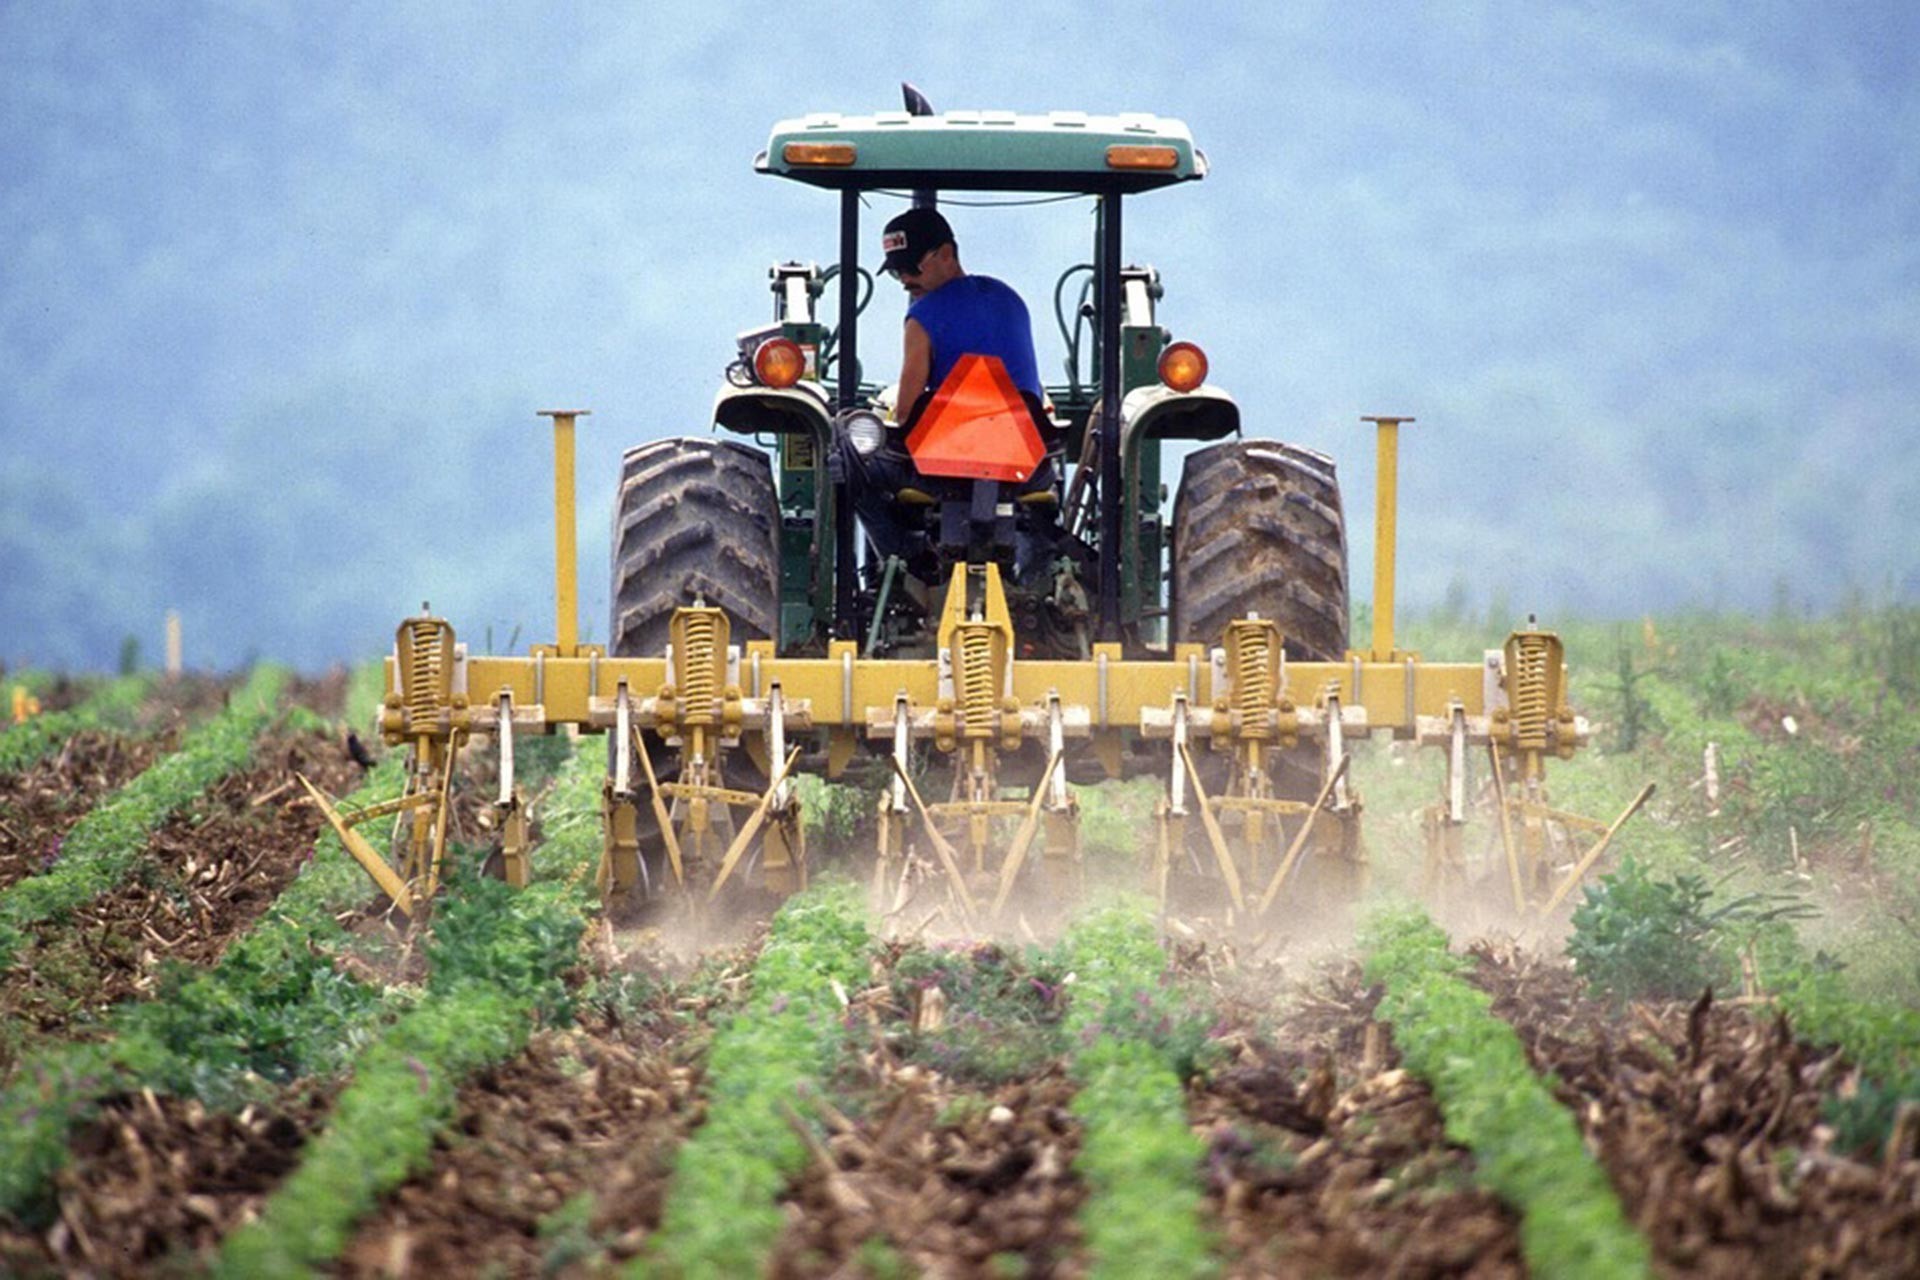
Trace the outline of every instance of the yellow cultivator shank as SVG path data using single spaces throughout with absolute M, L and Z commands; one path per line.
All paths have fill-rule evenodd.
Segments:
M 1338 664 L 1287 661 L 1278 627 L 1257 617 L 1232 622 L 1218 646 L 1174 645 L 1164 658 L 1124 659 L 1118 645 L 1096 645 L 1089 661 L 1019 661 L 998 569 L 991 564 L 956 568 L 941 617 L 937 655 L 917 660 L 857 658 L 853 644 L 835 643 L 826 657 L 778 657 L 766 641 L 733 646 L 724 610 L 690 605 L 675 614 L 669 655 L 612 659 L 587 646 L 577 656 L 479 657 L 466 654 L 443 619 L 416 617 L 401 626 L 381 725 L 388 740 L 414 748 L 403 881 L 431 892 L 443 848 L 448 764 L 468 736 L 575 730 L 614 735 L 601 886 L 612 897 L 632 892 L 640 880 L 638 810 L 644 804 L 664 842 L 676 888 L 703 866 L 703 896 L 711 897 L 755 858 L 765 886 L 783 892 L 805 882 L 804 840 L 789 778 L 801 755 L 834 777 L 862 746 L 894 758 L 896 773 L 881 799 L 881 879 L 897 885 L 911 847 L 925 847 L 962 913 L 1005 910 L 1037 844 L 1049 895 L 1071 892 L 1078 875 L 1077 809 L 1065 780 L 1069 759 L 1088 756 L 1116 776 L 1123 754 L 1164 746 L 1168 785 L 1148 876 L 1163 893 L 1171 867 L 1188 862 L 1189 819 L 1197 819 L 1199 859 L 1237 915 L 1264 913 L 1285 900 L 1303 861 L 1356 856 L 1359 801 L 1346 772 L 1352 743 L 1381 734 L 1448 753 L 1449 795 L 1429 819 L 1431 865 L 1444 872 L 1465 814 L 1463 774 L 1469 749 L 1485 750 L 1496 763 L 1510 876 L 1525 906 L 1553 893 L 1548 830 L 1573 820 L 1544 803 L 1545 758 L 1572 754 L 1589 730 L 1566 704 L 1561 643 L 1547 631 L 1522 630 L 1480 664 L 1430 663 L 1408 653 L 1383 662 L 1353 654 Z M 923 798 L 909 774 L 915 746 L 945 754 L 954 769 L 951 795 Z M 1270 765 L 1278 752 L 1319 765 L 1313 797 L 1275 795 Z M 1046 761 L 1039 784 L 1019 797 L 1002 794 L 1003 762 L 1032 743 Z M 725 785 L 721 761 L 740 753 L 771 765 L 769 785 L 745 791 Z M 662 782 L 649 740 L 676 753 L 678 778 Z M 1016 825 L 1010 845 L 995 841 L 1002 820 Z

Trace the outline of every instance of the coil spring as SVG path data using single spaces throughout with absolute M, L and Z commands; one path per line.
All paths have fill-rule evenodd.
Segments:
M 1524 750 L 1543 750 L 1546 744 L 1547 729 L 1551 711 L 1548 691 L 1550 646 L 1545 636 L 1522 635 L 1517 646 L 1511 703 L 1511 716 L 1515 728 L 1517 745 Z
M 685 724 L 706 725 L 713 723 L 714 703 L 717 696 L 716 675 L 716 642 L 718 623 L 717 612 L 690 611 L 685 615 L 682 636 L 680 695 Z
M 1265 713 L 1275 704 L 1274 666 L 1264 632 L 1256 633 L 1251 628 L 1241 631 L 1235 650 L 1232 687 L 1235 709 L 1239 711 L 1245 725 L 1264 724 Z
M 405 687 L 407 715 L 417 725 L 424 726 L 432 722 L 438 711 L 441 677 L 446 668 L 446 629 L 432 622 L 409 623 L 408 632 L 408 664 Z
M 958 683 L 962 713 L 965 719 L 967 736 L 974 737 L 990 733 L 997 700 L 994 680 L 991 627 L 962 627 L 959 636 Z

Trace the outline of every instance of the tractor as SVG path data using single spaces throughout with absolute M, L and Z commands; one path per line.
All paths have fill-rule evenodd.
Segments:
M 463 746 L 487 740 L 500 759 L 501 872 L 515 882 L 530 875 L 522 799 L 512 777 L 513 737 L 563 728 L 608 735 L 601 888 L 611 904 L 673 896 L 711 902 L 746 882 L 778 894 L 804 883 L 809 866 L 796 775 L 843 776 L 858 759 L 877 783 L 876 895 L 898 906 L 924 891 L 968 925 L 1007 914 L 1010 903 L 1070 902 L 1082 877 L 1076 788 L 1099 778 L 1158 775 L 1166 788 L 1138 870 L 1154 895 L 1246 923 L 1306 897 L 1312 881 L 1350 893 L 1365 868 L 1350 745 L 1377 732 L 1445 752 L 1448 782 L 1427 821 L 1430 877 L 1460 879 L 1469 751 L 1486 751 L 1498 786 L 1501 850 L 1516 911 L 1558 903 L 1617 831 L 1549 807 L 1545 763 L 1585 744 L 1588 724 L 1568 706 L 1561 641 L 1530 624 L 1479 663 L 1428 663 L 1393 642 L 1393 568 L 1398 434 L 1407 417 L 1377 416 L 1376 561 L 1370 646 L 1351 647 L 1344 513 L 1333 461 L 1308 448 L 1244 434 L 1237 402 L 1210 379 L 1207 356 L 1160 323 L 1161 277 L 1123 247 L 1127 201 L 1205 179 L 1209 164 L 1182 122 L 1146 114 L 934 112 L 909 85 L 905 111 L 814 115 L 778 122 L 754 170 L 838 196 L 838 261 L 771 266 L 772 319 L 737 336 L 713 408 L 713 434 L 646 441 L 623 454 L 611 530 L 611 628 L 605 647 L 579 642 L 574 564 L 573 443 L 579 411 L 555 409 L 557 639 L 517 658 L 470 655 L 447 621 L 424 612 L 399 626 L 381 729 L 411 753 L 408 793 L 390 806 L 345 816 L 319 797 L 351 851 L 404 911 L 432 894 L 446 853 L 450 778 Z M 1008 205 L 1061 196 L 1090 204 L 1094 234 L 1086 261 L 1064 265 L 1052 293 L 1065 367 L 1040 400 L 1013 395 L 998 361 L 964 358 L 926 403 L 905 407 L 865 370 L 891 366 L 899 342 L 859 345 L 876 278 L 861 265 L 863 205 L 888 199 L 931 205 L 952 191 Z M 912 542 L 884 555 L 854 512 L 843 451 L 867 452 L 902 434 L 918 476 L 888 496 Z M 398 814 L 394 862 L 352 828 L 381 814 Z M 1169 448 L 1188 450 L 1168 514 L 1163 489 Z M 1567 834 L 1581 823 L 1606 833 L 1582 853 Z

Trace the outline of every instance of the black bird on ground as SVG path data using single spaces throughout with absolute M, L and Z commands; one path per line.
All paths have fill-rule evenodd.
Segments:
M 364 771 L 373 768 L 376 763 L 372 755 L 361 741 L 355 731 L 349 730 L 346 736 L 346 749 L 351 759 Z

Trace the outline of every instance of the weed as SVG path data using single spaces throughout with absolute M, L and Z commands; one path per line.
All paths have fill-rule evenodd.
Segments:
M 1756 892 L 1717 902 L 1715 891 L 1702 877 L 1686 874 L 1657 878 L 1639 861 L 1629 856 L 1618 869 L 1587 888 L 1571 919 L 1574 927 L 1565 951 L 1591 989 L 1618 998 L 1688 999 L 1710 986 L 1724 990 L 1737 985 L 1739 952 L 1785 920 L 1804 917 L 1812 908 L 1790 896 Z
M 882 1237 L 872 1237 L 863 1242 L 856 1252 L 855 1261 L 866 1280 L 910 1280 L 916 1273 L 892 1242 Z
M 1026 1076 L 1034 1062 L 1057 1056 L 1065 1048 L 1061 1020 L 1065 1004 L 1062 994 L 1063 973 L 1057 960 L 1036 950 L 1018 956 L 990 943 L 967 947 L 936 946 L 904 953 L 895 963 L 892 977 L 894 1002 L 901 1007 L 911 1007 L 922 992 L 938 987 L 946 998 L 948 1014 L 942 1027 L 913 1034 L 907 1043 L 906 1056 L 958 1081 L 989 1085 Z

